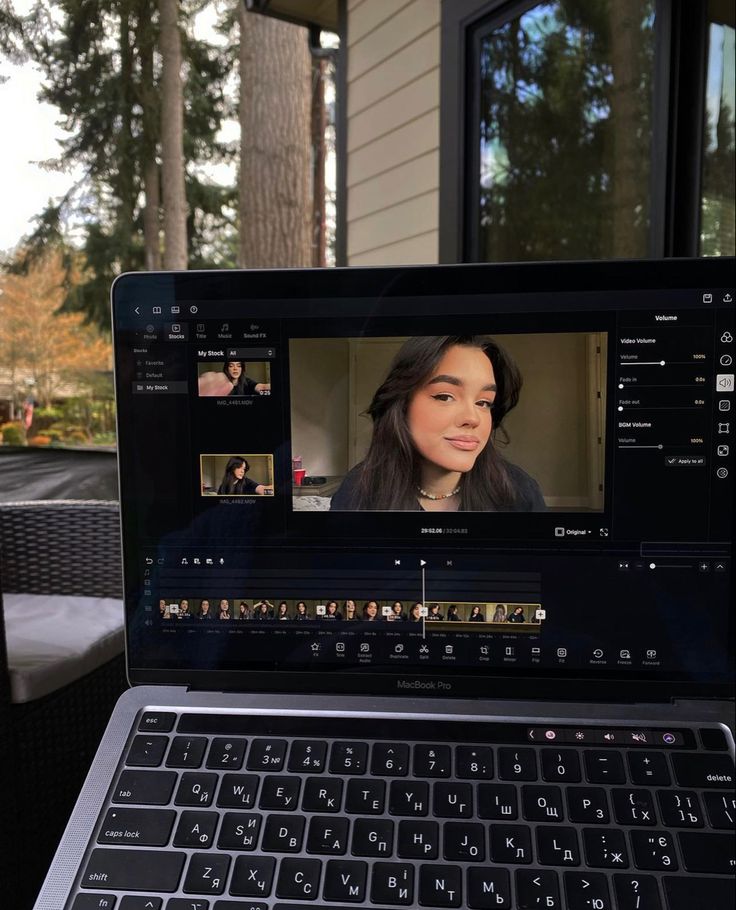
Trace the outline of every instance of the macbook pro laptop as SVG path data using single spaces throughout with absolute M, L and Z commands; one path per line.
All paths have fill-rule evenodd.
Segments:
M 667 261 L 123 275 L 112 290 L 129 692 L 120 699 L 36 905 L 37 910 L 296 910 L 300 908 L 545 908 L 549 910 L 720 910 L 734 899 L 734 597 L 733 534 L 736 422 L 733 260 Z

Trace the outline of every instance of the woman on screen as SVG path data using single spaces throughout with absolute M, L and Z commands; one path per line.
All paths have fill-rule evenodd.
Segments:
M 406 341 L 392 362 L 387 378 L 376 392 L 367 411 L 373 421 L 373 435 L 365 459 L 350 471 L 331 501 L 331 510 L 476 511 L 542 511 L 546 507 L 538 484 L 525 471 L 505 460 L 497 451 L 496 441 L 506 441 L 502 420 L 518 402 L 523 378 L 513 360 L 494 340 L 484 335 L 415 337 Z
M 477 604 L 472 607 L 471 613 L 469 619 L 470 622 L 485 622 L 485 616 L 482 607 Z
M 234 456 L 228 460 L 222 481 L 217 491 L 217 495 L 229 496 L 234 495 L 261 495 L 273 493 L 273 485 L 260 484 L 247 477 L 250 466 L 245 458 Z
M 296 613 L 294 617 L 295 621 L 304 621 L 309 620 L 309 616 L 307 607 L 305 602 L 299 601 L 296 606 Z
M 229 393 L 234 396 L 251 396 L 263 392 L 270 392 L 270 383 L 265 383 L 257 382 L 250 378 L 246 374 L 246 363 L 241 361 L 231 361 L 224 364 L 223 371 L 232 384 L 232 391 Z

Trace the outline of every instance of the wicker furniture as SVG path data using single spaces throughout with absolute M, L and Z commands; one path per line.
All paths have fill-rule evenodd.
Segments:
M 0 767 L 0 809 L 6 842 L 0 852 L 0 881 L 4 882 L 2 906 L 23 909 L 32 907 L 115 702 L 127 686 L 123 653 L 86 675 L 39 699 L 14 705 L 10 686 L 1 593 L 111 597 L 122 598 L 119 512 L 116 501 L 55 501 L 0 503 Z

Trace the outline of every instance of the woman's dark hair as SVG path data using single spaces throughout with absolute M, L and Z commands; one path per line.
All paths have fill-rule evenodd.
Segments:
M 245 362 L 239 361 L 226 361 L 223 365 L 223 372 L 231 382 L 237 384 L 245 373 Z M 236 379 L 231 375 L 229 369 L 231 363 L 239 363 L 241 370 L 241 375 Z
M 240 493 L 242 489 L 242 482 L 235 477 L 234 471 L 242 465 L 245 467 L 245 475 L 249 470 L 249 463 L 245 458 L 234 456 L 229 458 L 225 470 L 222 481 L 218 489 L 218 495 L 231 495 Z
M 460 495 L 460 509 L 464 511 L 502 511 L 511 509 L 515 499 L 515 491 L 506 463 L 496 450 L 496 439 L 505 444 L 509 440 L 503 426 L 503 419 L 518 403 L 522 380 L 521 373 L 512 358 L 491 337 L 476 335 L 422 336 L 408 339 L 394 358 L 386 378 L 376 392 L 366 412 L 373 419 L 373 432 L 370 446 L 362 465 L 349 508 L 359 510 L 415 510 L 417 505 L 416 484 L 418 480 L 419 457 L 410 435 L 407 420 L 407 412 L 411 398 L 430 378 L 447 350 L 455 346 L 476 348 L 484 352 L 493 366 L 497 390 L 492 409 L 493 426 L 491 439 L 478 455 L 472 468 L 463 477 Z

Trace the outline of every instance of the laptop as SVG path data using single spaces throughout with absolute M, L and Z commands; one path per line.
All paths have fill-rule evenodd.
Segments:
M 131 686 L 117 705 L 36 905 L 37 910 L 296 910 L 300 908 L 535 908 L 581 910 L 720 910 L 734 899 L 733 532 L 736 423 L 733 260 L 695 260 L 122 275 L 112 289 L 128 672 Z

